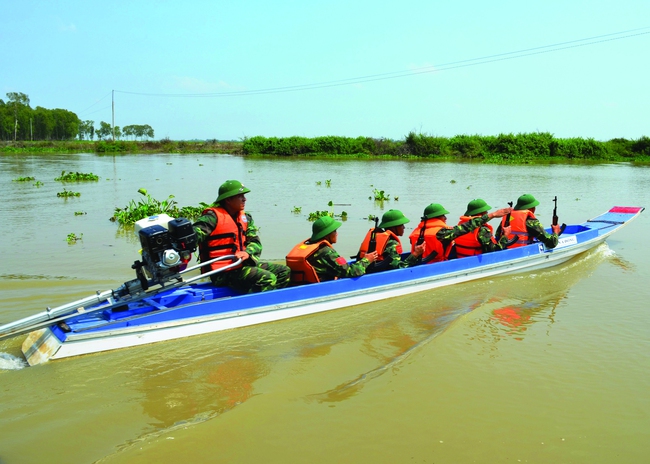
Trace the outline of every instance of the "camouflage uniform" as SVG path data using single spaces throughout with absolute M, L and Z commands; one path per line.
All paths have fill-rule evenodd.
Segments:
M 538 240 L 544 244 L 547 248 L 551 249 L 556 247 L 558 243 L 558 236 L 555 234 L 548 234 L 538 219 L 526 219 L 526 226 L 529 236 L 534 238 Z M 497 236 L 501 233 L 502 229 L 500 225 L 497 230 Z
M 370 263 L 368 259 L 364 258 L 354 263 L 348 265 L 344 257 L 340 256 L 334 249 L 325 245 L 308 258 L 308 262 L 313 266 L 321 282 L 334 280 L 336 278 L 358 277 L 366 273 L 366 269 Z
M 477 235 L 477 239 L 481 246 L 482 252 L 486 253 L 503 250 L 507 248 L 508 238 L 502 235 L 496 244 L 492 239 L 492 231 L 486 227 L 481 226 Z
M 227 286 L 243 293 L 253 293 L 287 287 L 290 277 L 290 269 L 285 265 L 260 262 L 260 258 L 262 251 L 262 245 L 258 235 L 258 229 L 249 213 L 245 213 L 248 223 L 245 233 L 245 251 L 249 254 L 249 258 L 243 262 L 240 268 L 214 274 L 210 277 L 215 286 Z M 199 244 L 205 241 L 217 225 L 217 217 L 211 212 L 207 212 L 193 224 Z
M 490 221 L 487 213 L 473 218 L 468 221 L 449 229 L 443 228 L 436 233 L 436 237 L 445 247 L 456 238 L 471 232 L 477 228 L 482 226 Z M 488 240 L 491 235 L 489 229 L 482 227 L 483 231 L 479 231 L 479 240 L 482 245 L 483 243 L 485 232 L 489 234 Z
M 420 261 L 420 257 L 416 257 L 411 253 L 407 258 L 403 260 L 400 254 L 397 250 L 398 242 L 391 236 L 386 243 L 386 245 L 382 254 L 382 260 L 372 263 L 366 272 L 374 272 L 411 267 L 417 265 Z

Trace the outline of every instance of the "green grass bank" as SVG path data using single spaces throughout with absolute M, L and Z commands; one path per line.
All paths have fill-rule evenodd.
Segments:
M 377 158 L 418 158 L 443 161 L 470 161 L 503 164 L 520 164 L 554 162 L 630 162 L 650 164 L 650 138 L 645 136 L 635 140 L 619 138 L 606 141 L 578 138 L 558 139 L 549 133 L 500 134 L 496 136 L 460 135 L 449 138 L 432 136 L 411 132 L 402 140 L 365 137 L 348 137 L 330 136 L 309 138 L 303 137 L 251 137 L 239 142 L 225 141 L 174 141 L 167 139 L 159 141 L 72 141 L 0 142 L 0 153 L 7 154 L 36 153 L 70 153 L 89 152 L 101 154 L 139 153 L 220 153 L 253 156 L 308 157 L 338 157 Z

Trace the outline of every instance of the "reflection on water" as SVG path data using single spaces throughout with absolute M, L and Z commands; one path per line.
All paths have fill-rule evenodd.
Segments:
M 547 335 L 555 322 L 557 311 L 566 304 L 568 294 L 572 286 L 592 273 L 603 261 L 608 260 L 619 267 L 624 263 L 611 252 L 605 243 L 595 249 L 578 256 L 561 266 L 539 272 L 535 272 L 509 277 L 496 278 L 490 290 L 493 295 L 485 306 L 489 313 L 489 317 L 473 320 L 470 325 L 476 337 L 480 338 L 490 356 L 495 356 L 498 342 L 503 339 L 524 340 L 527 330 L 535 324 L 542 323 L 547 324 Z
M 126 449 L 140 442 L 170 431 L 206 421 L 222 414 L 247 401 L 254 393 L 253 383 L 268 374 L 268 368 L 263 359 L 257 355 L 252 348 L 247 351 L 222 352 L 196 359 L 192 362 L 178 360 L 174 363 L 169 363 L 169 359 L 164 359 L 164 364 L 149 363 L 146 370 L 151 374 L 142 376 L 140 385 L 136 387 L 141 393 L 142 399 L 139 403 L 143 411 L 151 419 L 136 440 L 130 440 L 119 448 Z
M 398 319 L 388 319 L 366 329 L 366 335 L 360 346 L 360 351 L 376 360 L 377 365 L 370 370 L 362 372 L 358 376 L 327 391 L 310 395 L 307 400 L 321 402 L 338 402 L 348 399 L 358 393 L 368 382 L 389 371 L 399 369 L 399 365 L 406 360 L 411 353 L 430 342 L 456 320 L 465 314 L 476 310 L 492 314 L 486 319 L 479 318 L 479 323 L 484 326 L 477 332 L 484 335 L 483 342 L 491 345 L 489 351 L 494 350 L 499 340 L 506 337 L 521 340 L 529 326 L 541 322 L 547 322 L 549 331 L 554 321 L 556 311 L 574 284 L 591 273 L 605 259 L 611 254 L 605 244 L 597 249 L 575 258 L 562 266 L 542 273 L 531 273 L 518 276 L 498 278 L 491 282 L 478 282 L 470 288 L 441 289 L 434 293 L 443 295 L 427 295 L 427 304 L 417 306 L 417 301 L 423 296 L 413 295 L 401 298 L 401 307 L 412 307 L 415 302 L 417 308 Z M 451 296 L 455 292 L 471 292 L 459 306 L 450 306 L 448 302 L 458 299 Z M 534 286 L 542 292 L 531 298 L 531 290 Z M 392 301 L 376 305 L 395 305 Z

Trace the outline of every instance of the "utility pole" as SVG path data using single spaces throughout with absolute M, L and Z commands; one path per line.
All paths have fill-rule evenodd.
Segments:
M 114 90 L 112 90 L 112 141 L 115 142 L 115 131 L 114 127 L 115 127 L 114 121 L 115 117 L 114 104 Z

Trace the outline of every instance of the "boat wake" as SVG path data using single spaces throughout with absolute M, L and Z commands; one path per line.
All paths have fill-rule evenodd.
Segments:
M 0 352 L 0 370 L 19 370 L 29 366 L 28 365 L 27 362 L 23 359 L 12 355 L 8 353 Z

